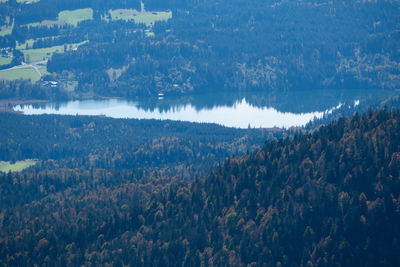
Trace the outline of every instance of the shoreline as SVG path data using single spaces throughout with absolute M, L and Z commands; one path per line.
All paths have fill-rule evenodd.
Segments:
M 13 110 L 13 106 L 18 105 L 30 104 L 41 103 L 46 103 L 50 101 L 46 100 L 42 100 L 34 99 L 29 100 L 13 99 L 7 99 L 3 100 L 0 100 L 0 113 L 6 113 L 23 114 L 22 112 Z

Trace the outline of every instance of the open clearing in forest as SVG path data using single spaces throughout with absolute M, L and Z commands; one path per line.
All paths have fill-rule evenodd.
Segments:
M 78 23 L 82 21 L 88 20 L 92 20 L 93 18 L 93 10 L 90 8 L 84 8 L 86 9 L 81 9 L 69 11 L 63 11 L 58 14 L 58 20 L 63 21 L 64 21 L 68 24 L 73 24 L 71 25 L 77 26 Z
M 21 52 L 23 52 L 25 60 L 27 63 L 50 59 L 53 54 L 56 53 L 64 53 L 64 47 L 65 46 L 61 45 L 59 46 L 55 46 L 46 48 L 32 49 L 21 50 Z
M 76 26 L 79 22 L 87 20 L 92 20 L 93 18 L 93 10 L 90 8 L 85 8 L 83 9 L 71 10 L 67 10 L 61 11 L 58 15 L 58 16 L 57 20 L 45 20 L 41 22 L 31 23 L 26 25 L 26 26 L 31 27 L 44 26 L 51 27 L 55 25 L 63 25 L 68 24 Z
M 28 160 L 18 161 L 13 164 L 11 162 L 7 161 L 0 161 L 0 171 L 3 172 L 19 172 L 34 165 L 38 163 L 38 161 L 36 160 L 30 159 L 26 159 Z
M 33 49 L 23 49 L 20 51 L 24 53 L 25 60 L 28 64 L 24 63 L 21 65 L 10 68 L 4 70 L 0 70 L 0 80 L 10 80 L 23 79 L 30 80 L 34 83 L 40 80 L 41 76 L 48 74 L 46 66 L 47 60 L 51 58 L 54 53 L 64 53 L 66 47 L 66 51 L 73 50 L 77 49 L 80 45 L 87 43 L 89 41 L 84 41 L 80 43 L 69 44 L 56 46 L 47 48 Z M 25 47 L 27 43 L 23 43 L 25 44 L 20 45 L 21 47 Z M 30 40 L 26 41 L 29 42 Z
M 152 26 L 157 21 L 166 21 L 171 18 L 172 18 L 172 12 L 170 11 L 138 11 L 134 9 L 117 9 L 115 10 L 109 10 L 109 15 L 110 13 L 111 20 L 126 20 L 124 21 L 134 20 L 136 24 L 137 23 L 143 23 L 147 25 L 145 26 Z M 108 20 L 110 19 L 106 19 L 104 20 Z
M 40 61 L 50 59 L 54 53 L 64 53 L 65 51 L 74 50 L 78 48 L 79 46 L 84 44 L 88 42 L 89 41 L 82 41 L 84 42 L 70 44 L 54 46 L 46 48 L 30 49 L 21 50 L 24 54 L 25 60 L 27 63 Z
M 4 57 L 0 56 L 0 66 L 10 64 L 12 60 L 12 58 L 10 57 Z
M 4 70 L 0 70 L 0 80 L 15 80 L 20 79 L 31 80 L 32 84 L 40 80 L 41 76 L 48 74 L 46 66 L 34 68 L 29 65 L 25 66 L 27 67 L 21 68 L 15 68 Z

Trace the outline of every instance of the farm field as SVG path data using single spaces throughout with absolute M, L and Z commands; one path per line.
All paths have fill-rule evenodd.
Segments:
M 49 48 L 29 49 L 21 50 L 24 54 L 25 60 L 27 63 L 40 61 L 50 59 L 53 54 L 56 53 L 64 53 L 64 45 L 58 45 L 60 46 L 47 47 Z M 81 45 L 82 45 L 88 42 L 89 41 L 83 41 L 83 42 L 71 44 L 66 44 L 67 51 L 75 49 Z
M 70 12 L 69 10 L 61 11 L 58 15 L 58 19 L 56 20 L 45 20 L 41 22 L 26 24 L 26 26 L 30 27 L 45 26 L 52 27 L 50 26 L 59 25 L 70 24 L 76 26 L 79 22 L 93 19 L 93 10 L 90 8 L 85 8 L 83 9 L 71 10 Z
M 17 45 L 17 49 L 21 50 L 24 55 L 26 63 L 31 63 L 43 61 L 50 59 L 54 53 L 64 53 L 66 47 L 66 51 L 76 49 L 80 46 L 88 42 L 89 41 L 85 41 L 78 43 L 69 44 L 50 47 L 46 48 L 34 49 L 24 49 L 27 45 L 32 47 L 34 40 L 30 39 L 23 43 Z M 27 65 L 16 66 L 18 67 L 5 70 L 0 70 L 0 80 L 12 80 L 23 79 L 30 80 L 34 83 L 40 80 L 41 76 L 48 74 L 46 66 L 42 65 L 33 65 L 35 66 Z M 0 57 L 0 65 L 10 64 L 11 58 Z
M 37 71 L 33 68 L 28 66 L 25 68 L 11 69 L 5 70 L 1 70 L 0 73 L 0 80 L 15 80 L 20 79 L 31 80 L 32 83 L 39 81 L 41 77 Z M 42 74 L 40 75 L 44 75 L 48 73 L 46 67 L 41 67 L 37 70 Z
M 19 172 L 36 164 L 37 164 L 38 160 L 28 159 L 23 161 L 18 161 L 13 164 L 10 162 L 4 161 L 0 161 L 0 172 Z
M 11 64 L 12 59 L 11 57 L 0 57 L 0 66 L 9 64 L 10 62 Z
M 157 21 L 165 21 L 171 18 L 172 18 L 172 12 L 170 11 L 143 11 L 141 12 L 134 9 L 117 9 L 115 10 L 109 10 L 109 13 L 111 17 L 111 20 L 126 20 L 124 21 L 134 20 L 136 24 L 137 23 L 143 23 L 147 25 L 145 26 L 151 26 Z
M 68 24 L 73 24 L 71 25 L 77 26 L 78 23 L 82 21 L 89 20 L 93 19 L 93 10 L 90 8 L 84 8 L 86 9 L 81 9 L 70 11 L 63 11 L 58 14 L 58 20 L 63 21 Z

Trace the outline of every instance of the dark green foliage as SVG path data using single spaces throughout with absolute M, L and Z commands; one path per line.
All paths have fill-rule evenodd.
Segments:
M 49 168 L 53 169 L 58 167 L 81 168 L 127 169 L 138 168 L 162 169 L 174 177 L 174 172 L 179 176 L 187 178 L 197 175 L 205 175 L 210 169 L 230 156 L 242 154 L 260 148 L 267 136 L 273 137 L 273 133 L 278 137 L 282 136 L 283 131 L 276 131 L 271 133 L 267 130 L 245 130 L 222 127 L 214 124 L 198 124 L 185 122 L 152 120 L 122 119 L 82 116 L 56 116 L 52 115 L 34 116 L 27 116 L 2 113 L 0 117 L 0 125 L 8 130 L 0 132 L 0 160 L 13 161 L 29 158 L 39 159 L 43 162 L 37 168 L 41 170 Z
M 201 265 L 228 266 L 338 266 L 398 266 L 400 251 L 399 207 L 400 187 L 400 111 L 383 111 L 356 115 L 351 119 L 342 119 L 331 125 L 322 127 L 314 133 L 266 143 L 263 149 L 242 157 L 230 159 L 206 177 L 189 182 L 159 178 L 141 171 L 71 170 L 67 169 L 1 175 L 1 196 L 10 196 L 1 198 L 0 228 L 0 259 L 4 265 L 54 265 L 65 266 L 86 264 L 99 265 L 109 264 L 139 266 L 197 266 Z M 14 195 L 26 200 L 21 202 Z
M 8 99 L 39 99 L 44 100 L 42 99 L 53 100 L 64 100 L 68 97 L 66 93 L 63 89 L 59 87 L 53 88 L 49 86 L 45 86 L 39 83 L 33 84 L 28 80 L 16 80 L 14 81 L 0 81 L 0 99 L 5 100 L 6 104 Z

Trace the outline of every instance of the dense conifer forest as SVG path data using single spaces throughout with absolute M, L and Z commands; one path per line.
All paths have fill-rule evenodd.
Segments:
M 228 128 L 216 125 L 171 121 L 149 120 L 115 119 L 94 116 L 57 116 L 53 115 L 29 116 L 0 113 L 0 124 L 6 130 L 0 132 L 0 160 L 13 162 L 29 158 L 41 160 L 36 170 L 60 168 L 77 168 L 128 169 L 137 168 L 168 171 L 173 177 L 175 172 L 184 178 L 192 178 L 198 175 L 206 175 L 211 168 L 216 166 L 228 157 L 246 153 L 260 148 L 266 139 L 274 139 L 288 135 L 284 130 L 250 129 L 242 129 Z
M 266 266 L 400 266 L 400 2 L 396 0 L 298 0 L 33 0 L 0 0 L 0 266 Z M 260 115 L 252 110 L 268 110 L 268 119 L 290 118 L 293 122 L 303 114 L 319 117 L 300 127 L 278 128 L 230 128 L 215 124 L 153 119 L 119 119 L 97 116 L 25 115 L 13 109 L 18 104 L 31 104 L 36 107 L 67 105 L 74 100 L 93 100 L 127 101 L 142 113 L 155 110 L 164 113 L 189 107 L 194 114 L 217 107 L 233 119 L 229 108 L 244 103 L 240 116 Z
M 232 158 L 204 177 L 192 178 L 189 182 L 158 176 L 139 169 L 117 170 L 95 167 L 88 169 L 63 167 L 58 169 L 33 170 L 22 173 L 1 174 L 0 257 L 2 265 L 30 266 L 35 264 L 53 266 L 89 265 L 140 266 L 312 266 L 398 266 L 400 259 L 399 233 L 400 211 L 400 112 L 383 110 L 354 116 L 350 119 L 343 118 L 312 133 L 266 142 L 263 148 L 246 155 Z M 69 118 L 70 123 L 76 123 L 74 118 Z

